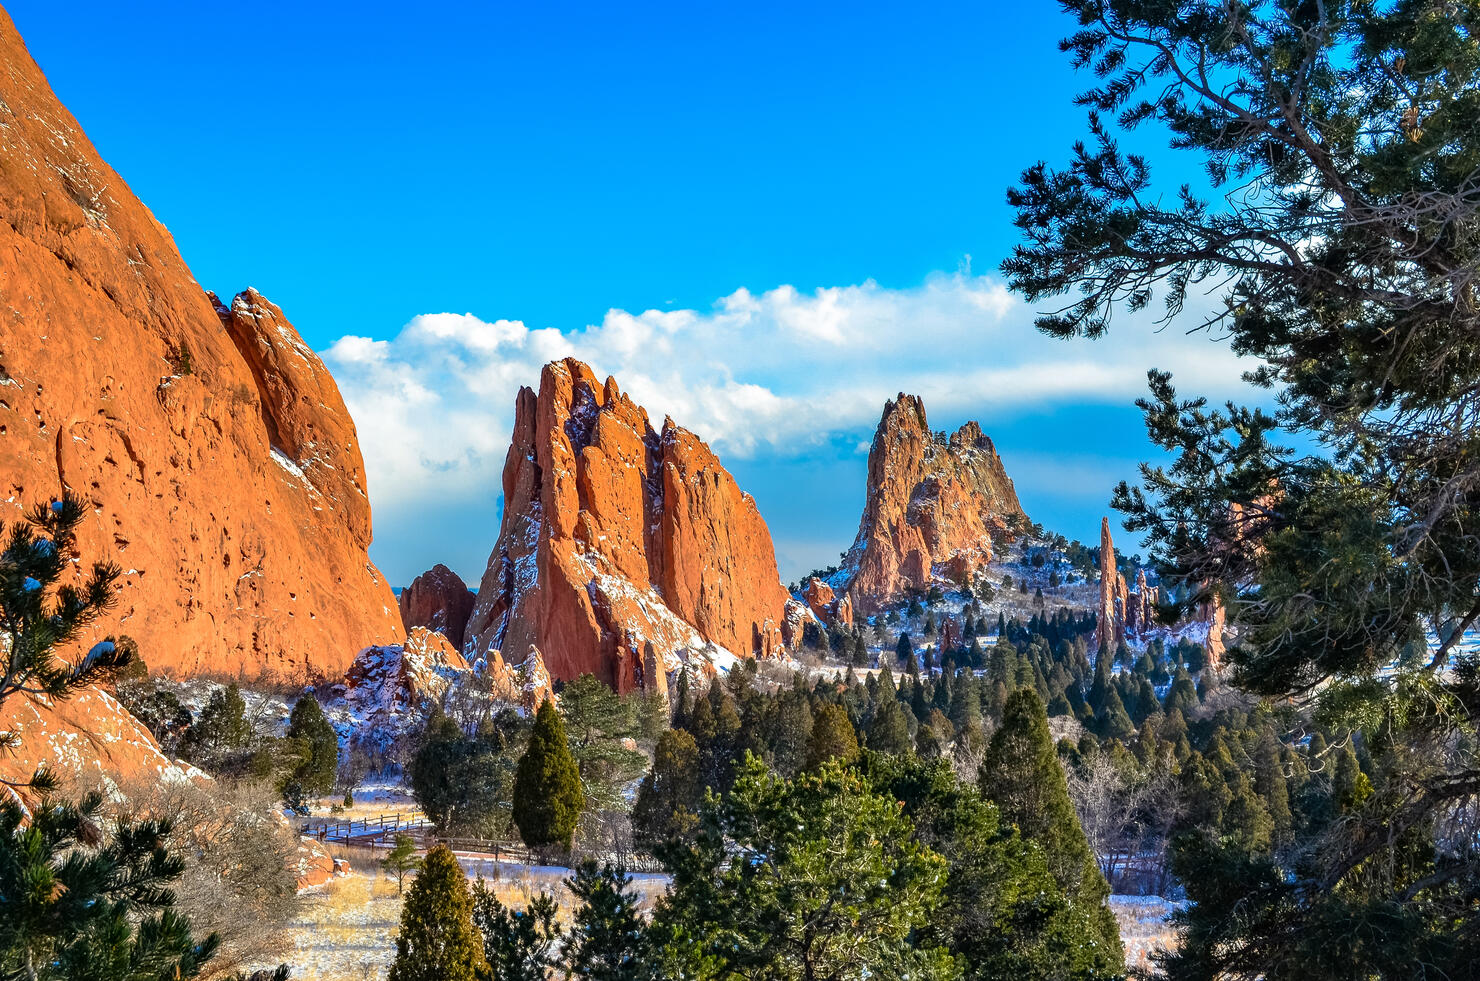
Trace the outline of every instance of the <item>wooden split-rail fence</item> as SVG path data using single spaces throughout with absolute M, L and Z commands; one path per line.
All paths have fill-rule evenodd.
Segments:
M 422 851 L 436 844 L 445 844 L 453 850 L 501 862 L 532 866 L 548 865 L 570 867 L 587 858 L 620 866 L 633 873 L 663 872 L 662 864 L 653 856 L 644 852 L 577 849 L 568 854 L 563 852 L 540 852 L 516 840 L 442 836 L 437 834 L 431 821 L 419 812 L 407 813 L 391 813 L 356 819 L 310 819 L 299 828 L 302 834 L 330 843 L 388 849 L 393 846 L 397 837 L 403 835 L 411 837 Z

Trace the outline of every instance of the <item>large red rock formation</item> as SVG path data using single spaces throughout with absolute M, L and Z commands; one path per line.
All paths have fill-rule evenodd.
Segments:
M 853 621 L 853 612 L 852 603 L 847 594 L 838 597 L 833 588 L 818 577 L 811 577 L 803 591 L 803 598 L 813 615 L 825 625 L 841 624 L 845 626 L 851 626 Z
M 566 680 L 588 671 L 624 691 L 634 688 L 649 640 L 669 670 L 684 660 L 713 668 L 736 656 L 767 656 L 780 650 L 788 596 L 779 580 L 772 541 L 755 505 L 700 439 L 668 420 L 654 430 L 645 411 L 620 392 L 613 378 L 603 384 L 585 364 L 567 359 L 544 367 L 538 394 L 525 387 L 517 397 L 513 438 L 503 475 L 504 509 L 502 525 L 467 628 L 465 652 L 471 661 L 497 649 L 513 664 L 537 648 L 553 677 Z
M 867 497 L 858 535 L 845 560 L 849 596 L 858 610 L 870 614 L 909 591 L 927 589 L 936 576 L 965 582 L 992 559 L 992 537 L 1003 534 L 1012 525 L 1028 522 L 994 445 L 976 422 L 968 422 L 950 436 L 931 433 L 921 398 L 901 393 L 896 400 L 887 402 L 869 453 Z
M 415 627 L 425 627 L 443 634 L 455 648 L 462 649 L 466 625 L 474 605 L 474 596 L 462 579 L 445 565 L 439 564 L 415 579 L 398 597 L 399 607 L 404 624 L 408 631 Z
M 0 11 L 0 320 L 0 517 L 19 517 L 21 509 L 70 489 L 93 506 L 78 542 L 84 558 L 115 558 L 125 570 L 116 608 L 95 630 L 134 636 L 149 666 L 178 674 L 337 676 L 367 644 L 397 642 L 404 632 L 391 590 L 366 557 L 371 534 L 364 470 L 353 425 L 330 375 L 276 308 L 250 289 L 223 306 L 196 283 L 167 232 L 96 152 L 71 115 L 60 105 L 5 12 Z

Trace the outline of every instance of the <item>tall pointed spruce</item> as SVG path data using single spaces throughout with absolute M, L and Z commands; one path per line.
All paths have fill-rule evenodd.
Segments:
M 428 853 L 402 908 L 400 931 L 396 941 L 396 955 L 388 977 L 390 981 L 481 981 L 488 973 L 481 940 L 472 920 L 472 899 L 465 874 L 450 850 L 442 844 Z
M 528 745 L 517 769 L 512 803 L 513 817 L 523 841 L 531 847 L 540 848 L 559 845 L 569 849 L 584 803 L 578 768 L 568 744 L 564 723 L 552 700 L 546 699 L 539 708 Z
M 1043 849 L 1054 877 L 1069 898 L 1091 915 L 1104 943 L 1114 950 L 1120 947 L 1118 927 L 1106 901 L 1110 890 L 1090 849 L 1068 793 L 1066 777 L 1058 761 L 1048 726 L 1045 706 L 1035 689 L 1021 688 L 1009 696 L 1004 707 L 1002 725 L 994 732 L 980 770 L 980 785 L 984 796 L 996 803 L 1004 820 L 1016 824 L 1023 838 L 1037 842 Z

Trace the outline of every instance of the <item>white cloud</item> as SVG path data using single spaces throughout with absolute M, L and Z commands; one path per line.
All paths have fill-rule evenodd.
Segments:
M 358 427 L 379 528 L 435 501 L 491 500 L 497 493 L 511 429 L 514 396 L 521 385 L 536 386 L 543 363 L 571 355 L 610 375 L 659 422 L 666 413 L 710 442 L 722 458 L 800 454 L 841 434 L 859 433 L 861 451 L 886 399 L 903 390 L 920 395 L 936 419 L 976 417 L 990 433 L 993 411 L 1072 403 L 1127 403 L 1143 392 L 1147 367 L 1173 370 L 1187 392 L 1233 394 L 1242 367 L 1222 344 L 1172 328 L 1156 332 L 1147 321 L 1123 317 L 1106 340 L 1063 342 L 1041 336 L 1032 326 L 1033 313 L 996 279 L 962 270 L 909 289 L 888 289 L 871 282 L 804 293 L 786 285 L 758 294 L 742 289 L 718 300 L 711 310 L 609 310 L 600 323 L 568 332 L 464 314 L 439 313 L 417 316 L 389 341 L 346 335 L 324 352 Z

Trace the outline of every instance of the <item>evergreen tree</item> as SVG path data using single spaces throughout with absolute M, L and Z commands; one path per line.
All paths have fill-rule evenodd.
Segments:
M 307 793 L 322 794 L 332 790 L 336 781 L 338 768 L 338 737 L 323 713 L 316 698 L 307 694 L 299 698 L 291 711 L 287 737 L 298 761 L 292 772 L 292 777 Z
M 420 807 L 443 834 L 466 834 L 497 838 L 509 833 L 518 749 L 525 723 L 511 711 L 501 713 L 472 735 L 464 734 L 454 721 L 437 711 L 429 721 L 406 771 L 407 780 Z
M 252 728 L 246 717 L 246 703 L 237 685 L 233 683 L 214 691 L 196 721 L 186 733 L 183 746 L 189 759 L 216 769 L 232 752 L 245 749 L 252 739 Z
M 1474 918 L 1480 849 L 1453 850 L 1436 830 L 1476 803 L 1474 752 L 1434 752 L 1436 746 L 1471 745 L 1480 715 L 1480 675 L 1460 638 L 1477 622 L 1480 551 L 1474 547 L 1480 396 L 1480 311 L 1473 274 L 1480 262 L 1475 175 L 1480 172 L 1480 8 L 1406 0 L 1304 4 L 1071 0 L 1066 6 L 1078 23 L 1062 49 L 1093 76 L 1078 100 L 1092 120 L 1062 169 L 1034 164 L 1010 194 L 1025 240 L 1003 266 L 1012 287 L 1051 312 L 1038 325 L 1055 336 L 1104 336 L 1116 311 L 1162 303 L 1170 321 L 1211 282 L 1219 285 L 1194 322 L 1247 359 L 1275 412 L 1233 404 L 1221 409 L 1177 391 L 1168 373 L 1152 372 L 1144 410 L 1149 434 L 1171 461 L 1143 467 L 1140 485 L 1118 487 L 1114 504 L 1149 544 L 1165 581 L 1194 584 L 1180 604 L 1221 602 L 1238 634 L 1225 667 L 1242 689 L 1278 700 L 1315 698 L 1321 713 L 1355 727 L 1373 759 L 1373 794 L 1299 847 L 1289 865 L 1261 852 L 1259 833 L 1189 845 L 1184 943 L 1165 966 L 1172 977 L 1396 977 L 1469 975 L 1480 950 Z M 1162 135 L 1206 175 L 1205 186 L 1158 184 L 1143 146 L 1128 154 L 1124 133 L 1139 126 Z
M 780 694 L 765 707 L 760 725 L 745 727 L 755 730 L 764 749 L 764 754 L 774 769 L 783 776 L 790 777 L 805 767 L 814 724 L 813 714 L 805 690 L 794 689 Z
M 685 665 L 679 670 L 672 702 L 672 726 L 676 728 L 689 728 L 689 713 L 691 704 L 689 668 Z
M 914 648 L 908 633 L 901 633 L 896 646 L 896 656 L 900 667 L 907 670 L 914 660 Z
M 1095 728 L 1102 737 L 1118 740 L 1126 740 L 1136 731 L 1134 725 L 1122 702 L 1116 686 L 1110 685 L 1105 690 L 1100 709 L 1095 718 Z
M 1361 769 L 1357 756 L 1348 742 L 1336 754 L 1334 772 L 1332 782 L 1332 797 L 1336 805 L 1338 813 L 1347 814 L 1354 813 L 1357 809 L 1373 792 L 1371 781 Z
M 414 840 L 409 835 L 397 834 L 394 846 L 379 863 L 386 874 L 394 876 L 397 882 L 398 896 L 402 894 L 405 876 L 419 869 L 422 863 Z
M 921 842 L 948 860 L 948 871 L 942 906 L 925 929 L 926 941 L 948 947 L 962 960 L 965 977 L 974 981 L 996 981 L 1000 979 L 1074 979 L 1078 981 L 1109 981 L 1123 973 L 1119 945 L 1106 946 L 1091 912 L 1070 903 L 1049 872 L 1043 850 L 1022 839 L 974 789 L 961 785 L 946 764 L 870 754 L 864 765 L 869 782 L 886 799 L 900 801 Z
M 0 804 L 0 977 L 41 981 L 156 981 L 197 976 L 216 953 L 220 940 L 214 933 L 203 940 L 194 939 L 189 922 L 177 911 L 169 886 L 185 869 L 184 859 L 165 848 L 173 828 L 169 821 L 105 823 L 100 816 L 104 796 L 93 792 L 72 805 L 44 795 L 28 812 L 13 798 Z
M 1274 823 L 1264 802 L 1257 793 L 1254 786 L 1241 771 L 1235 771 L 1231 789 L 1231 800 L 1224 809 L 1221 831 L 1224 839 L 1233 843 L 1243 852 L 1251 854 L 1262 854 L 1267 852 L 1271 846 L 1274 829 Z
M 577 904 L 570 938 L 564 953 L 564 969 L 568 978 L 591 979 L 595 981 L 658 981 L 657 964 L 648 948 L 648 940 L 640 908 L 640 898 L 631 888 L 631 879 L 623 869 L 606 864 L 598 867 L 594 861 L 587 860 L 578 865 L 566 883 Z
M 61 582 L 65 572 L 69 577 L 77 530 L 88 510 L 70 491 L 59 501 L 36 507 L 22 520 L 0 527 L 0 625 L 0 704 L 21 691 L 61 700 L 95 682 L 107 679 L 129 665 L 131 648 L 110 638 L 94 645 L 73 665 L 57 659 L 54 651 L 76 639 L 82 629 L 97 620 L 113 603 L 121 570 L 115 563 L 95 562 L 79 583 Z M 8 743 L 14 734 L 0 731 L 0 743 Z
M 515 911 L 504 905 L 480 875 L 472 887 L 472 921 L 482 938 L 482 953 L 493 981 L 547 981 L 559 960 L 557 952 L 563 932 L 557 920 L 558 906 L 552 897 L 543 891 L 533 897 L 525 910 Z
M 831 703 L 822 703 L 815 712 L 811 737 L 808 747 L 806 766 L 807 770 L 816 770 L 829 760 L 838 760 L 844 765 L 850 764 L 858 757 L 859 749 L 855 730 L 844 707 Z
M 478 932 L 472 920 L 472 899 L 464 872 L 447 846 L 440 844 L 428 853 L 403 905 L 395 955 L 388 977 L 389 981 L 480 981 L 488 969 Z
M 898 699 L 889 669 L 885 666 L 879 671 L 877 691 L 870 715 L 867 734 L 868 748 L 880 752 L 898 754 L 910 752 L 911 744 L 908 721 Z
M 518 765 L 513 791 L 512 816 L 524 842 L 534 849 L 557 845 L 569 848 L 584 804 L 579 773 L 567 741 L 564 724 L 552 701 L 547 698 L 539 708 L 526 750 Z
M 1262 799 L 1271 821 L 1271 840 L 1277 846 L 1288 844 L 1292 831 L 1293 819 L 1290 805 L 1289 790 L 1279 743 L 1272 732 L 1266 731 L 1262 735 L 1254 755 L 1255 763 L 1255 789 Z
M 606 810 L 626 810 L 622 789 L 643 772 L 647 760 L 641 752 L 623 747 L 623 740 L 638 735 L 638 726 L 631 705 L 623 701 L 611 688 L 591 674 L 587 672 L 567 684 L 561 693 L 559 709 L 564 719 L 572 753 L 581 777 L 586 806 Z
M 658 740 L 651 769 L 640 785 L 631 816 L 634 840 L 639 846 L 650 850 L 666 840 L 692 832 L 704 791 L 699 772 L 697 745 L 692 735 L 682 729 L 672 729 L 663 733 Z
M 1040 844 L 1047 856 L 1051 873 L 1070 900 L 1095 917 L 1100 936 L 1107 949 L 1119 947 L 1118 927 L 1106 901 L 1110 890 L 1085 837 L 1068 793 L 1065 775 L 1057 760 L 1043 703 L 1033 689 L 1020 689 L 1007 698 L 1001 726 L 994 732 L 981 767 L 980 782 L 983 795 L 997 805 L 1005 820 L 1016 826 L 1025 839 Z
M 666 939 L 666 955 L 682 962 L 666 968 L 669 976 L 720 978 L 951 978 L 957 974 L 947 950 L 919 940 L 940 906 L 946 862 L 916 840 L 911 823 L 894 801 L 875 794 L 860 776 L 834 762 L 787 782 L 766 772 L 762 762 L 750 756 L 729 796 L 707 799 L 696 839 L 663 854 L 673 882 L 655 915 L 655 930 Z

